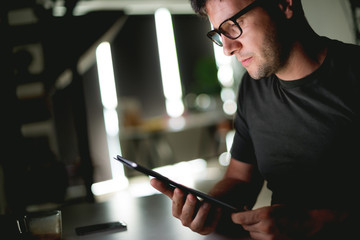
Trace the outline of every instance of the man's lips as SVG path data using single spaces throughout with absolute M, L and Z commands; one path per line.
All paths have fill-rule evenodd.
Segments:
M 253 57 L 247 57 L 249 58 L 245 58 L 240 60 L 242 65 L 245 67 L 249 66 L 251 62 L 252 58 Z

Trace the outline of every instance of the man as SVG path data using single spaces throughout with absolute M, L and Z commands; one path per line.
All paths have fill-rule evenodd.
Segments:
M 346 239 L 353 236 L 360 202 L 358 191 L 357 163 L 360 159 L 359 149 L 360 55 L 360 47 L 318 36 L 312 29 L 305 18 L 300 0 L 190 0 L 196 13 L 207 16 L 215 29 L 207 34 L 213 41 L 223 47 L 224 53 L 229 56 L 234 55 L 247 71 L 243 78 L 239 91 L 237 112 L 235 118 L 234 125 L 236 132 L 231 150 L 232 158 L 224 177 L 212 190 L 210 194 L 239 207 L 244 207 L 244 211 L 227 215 L 208 203 L 203 203 L 197 209 L 197 199 L 191 194 L 187 195 L 178 189 L 171 191 L 154 178 L 150 183 L 173 200 L 173 215 L 181 220 L 184 225 L 201 234 L 210 234 L 228 217 L 240 228 L 247 230 L 253 239 Z M 251 210 L 265 179 L 273 194 L 271 206 Z

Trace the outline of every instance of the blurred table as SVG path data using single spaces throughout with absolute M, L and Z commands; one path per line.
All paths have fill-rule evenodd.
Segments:
M 215 233 L 205 236 L 200 235 L 183 226 L 179 220 L 172 217 L 171 210 L 171 201 L 164 195 L 159 194 L 150 196 L 137 198 L 130 197 L 126 195 L 117 197 L 111 200 L 105 202 L 91 203 L 82 203 L 69 205 L 62 208 L 63 230 L 63 240 L 81 239 L 122 240 L 190 240 L 248 240 L 248 237 L 236 238 L 226 237 Z M 108 222 L 122 220 L 127 223 L 127 231 L 114 231 L 102 232 L 81 236 L 77 236 L 75 232 L 76 227 L 89 225 Z

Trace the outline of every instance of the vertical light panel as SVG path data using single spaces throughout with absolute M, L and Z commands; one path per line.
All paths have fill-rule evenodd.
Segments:
M 178 117 L 182 115 L 184 111 L 184 105 L 182 99 L 182 89 L 177 57 L 175 40 L 174 35 L 172 22 L 171 15 L 168 9 L 160 8 L 155 13 L 155 19 L 158 47 L 160 62 L 163 90 L 166 102 L 166 108 L 167 112 L 170 117 Z
M 118 105 L 116 89 L 114 74 L 112 59 L 110 44 L 107 42 L 103 42 L 97 47 L 96 54 L 97 63 L 99 80 L 101 99 L 104 108 L 109 109 L 116 109 L 117 105 Z
M 123 166 L 113 159 L 116 155 L 121 155 L 121 149 L 119 137 L 119 120 L 117 110 L 118 105 L 112 58 L 110 44 L 107 42 L 103 42 L 96 48 L 96 60 L 97 64 L 101 99 L 103 107 L 103 112 L 108 148 L 110 159 L 109 158 L 113 180 L 101 182 L 93 184 L 92 190 L 95 195 L 99 195 L 120 190 L 129 184 L 124 172 Z

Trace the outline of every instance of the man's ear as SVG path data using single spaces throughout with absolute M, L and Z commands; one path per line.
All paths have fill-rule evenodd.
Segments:
M 293 10 L 293 0 L 279 0 L 278 6 L 280 9 L 282 13 L 283 11 L 284 16 L 288 19 L 292 18 L 294 13 Z

